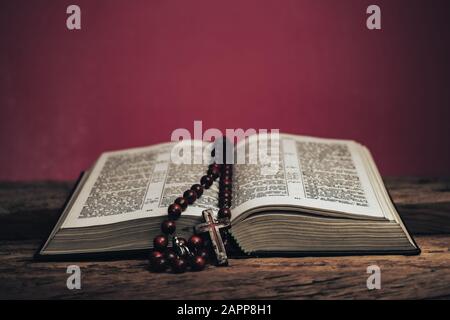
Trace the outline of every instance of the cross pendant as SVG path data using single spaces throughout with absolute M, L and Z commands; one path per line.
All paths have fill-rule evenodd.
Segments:
M 195 226 L 195 233 L 202 233 L 209 232 L 210 237 L 211 241 L 216 257 L 216 261 L 218 266 L 224 266 L 228 265 L 228 260 L 224 244 L 220 233 L 220 229 L 230 226 L 230 223 L 228 219 L 218 221 L 214 219 L 213 214 L 211 209 L 207 209 L 202 212 L 205 222 Z

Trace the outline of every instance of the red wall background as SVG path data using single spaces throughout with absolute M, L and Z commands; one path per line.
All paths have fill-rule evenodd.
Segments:
M 193 120 L 203 120 L 204 128 L 278 128 L 282 131 L 328 137 L 356 139 L 370 147 L 384 175 L 441 175 L 450 173 L 449 84 L 449 1 L 385 1 L 287 0 L 281 1 L 235 0 L 221 1 L 203 0 L 99 1 L 43 1 L 7 0 L 0 4 L 0 180 L 54 179 L 73 179 L 93 162 L 102 151 L 150 144 L 169 140 L 173 129 L 183 127 L 193 130 Z M 366 7 L 377 3 L 382 9 L 382 31 L 368 31 L 365 25 Z M 66 9 L 69 4 L 78 4 L 82 11 L 82 31 L 69 31 L 66 27 Z

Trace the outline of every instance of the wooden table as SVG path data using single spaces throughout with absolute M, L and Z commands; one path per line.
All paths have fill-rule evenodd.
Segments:
M 270 299 L 367 298 L 389 299 L 412 298 L 450 298 L 450 179 L 396 178 L 386 178 L 385 182 L 405 222 L 409 227 L 422 251 L 420 256 L 407 257 L 401 256 L 368 256 L 356 257 L 231 259 L 229 268 L 210 268 L 202 273 L 168 274 L 154 274 L 146 271 L 147 262 L 143 260 L 80 262 L 72 263 L 80 266 L 82 273 L 82 290 L 68 290 L 66 286 L 68 262 L 53 263 L 33 262 L 32 257 L 55 223 L 61 208 L 72 187 L 72 182 L 0 183 L 0 298 L 6 299 L 17 298 L 72 298 L 201 299 Z M 367 267 L 374 264 L 381 268 L 381 290 L 367 290 Z

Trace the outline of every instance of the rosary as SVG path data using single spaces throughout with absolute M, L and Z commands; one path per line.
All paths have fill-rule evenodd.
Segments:
M 163 221 L 161 225 L 161 230 L 163 234 L 155 237 L 153 241 L 153 250 L 150 256 L 150 269 L 155 272 L 162 272 L 169 270 L 175 273 L 182 273 L 189 269 L 193 271 L 200 271 L 205 268 L 209 255 L 206 241 L 199 234 L 208 232 L 210 237 L 210 242 L 215 255 L 215 264 L 218 266 L 224 266 L 228 265 L 228 259 L 224 243 L 221 234 L 220 229 L 229 227 L 231 215 L 232 183 L 233 166 L 224 162 L 226 164 L 220 164 L 214 163 L 209 165 L 207 173 L 200 180 L 200 184 L 193 184 L 190 189 L 185 191 L 182 196 L 177 198 L 168 208 L 168 219 Z M 209 189 L 219 176 L 219 202 L 218 221 L 213 217 L 213 213 L 211 209 L 204 210 L 202 214 L 205 222 L 194 227 L 194 234 L 188 240 L 174 235 L 176 228 L 176 221 L 184 210 L 202 196 L 204 190 Z M 227 142 L 224 137 L 223 142 L 223 158 L 225 161 L 226 147 Z M 168 248 L 169 242 L 169 237 L 172 237 L 172 248 Z M 215 157 L 215 148 L 210 155 Z

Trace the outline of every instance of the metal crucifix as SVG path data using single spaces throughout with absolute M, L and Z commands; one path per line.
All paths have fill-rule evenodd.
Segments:
M 202 212 L 205 222 L 195 226 L 195 233 L 202 233 L 209 232 L 211 242 L 216 256 L 217 266 L 224 266 L 228 265 L 228 260 L 224 244 L 220 233 L 220 229 L 230 226 L 230 223 L 228 219 L 218 220 L 214 219 L 212 209 L 207 209 Z

